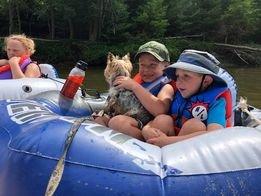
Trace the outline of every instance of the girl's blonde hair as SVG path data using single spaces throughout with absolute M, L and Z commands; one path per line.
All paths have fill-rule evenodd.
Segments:
M 35 49 L 35 45 L 34 41 L 30 38 L 27 37 L 23 34 L 12 34 L 5 38 L 4 43 L 4 49 L 6 52 L 6 47 L 9 40 L 17 40 L 21 42 L 29 52 L 31 56 L 33 53 L 34 55 Z

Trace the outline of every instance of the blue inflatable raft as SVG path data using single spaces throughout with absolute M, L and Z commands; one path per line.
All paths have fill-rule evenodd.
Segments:
M 14 196 L 47 195 L 48 184 L 55 175 L 55 169 L 59 160 L 64 156 L 64 170 L 59 170 L 61 179 L 57 181 L 57 188 L 53 195 L 157 195 L 161 196 L 172 195 L 261 195 L 261 131 L 255 128 L 245 127 L 236 127 L 223 129 L 160 148 L 135 139 L 83 118 L 78 118 L 64 114 L 51 102 L 47 103 L 40 99 L 28 100 L 0 100 L 0 196 Z M 67 137 L 73 127 L 75 137 Z M 76 122 L 78 122 L 78 126 L 74 127 Z M 70 141 L 68 146 L 68 138 Z

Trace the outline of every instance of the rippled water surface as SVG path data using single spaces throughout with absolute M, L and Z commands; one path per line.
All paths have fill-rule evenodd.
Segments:
M 234 77 L 238 85 L 239 95 L 240 96 L 247 97 L 248 101 L 250 104 L 259 108 L 261 108 L 261 68 L 230 68 L 229 71 Z

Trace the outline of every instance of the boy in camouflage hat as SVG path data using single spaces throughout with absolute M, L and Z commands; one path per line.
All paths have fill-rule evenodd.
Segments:
M 135 59 L 139 57 L 142 53 L 147 53 L 151 54 L 161 62 L 166 61 L 166 62 L 170 62 L 169 52 L 168 51 L 165 45 L 162 44 L 158 42 L 154 41 L 150 41 L 139 47 L 139 49 L 135 57 Z
M 169 65 L 170 61 L 169 54 L 167 48 L 162 44 L 158 42 L 154 41 L 150 41 L 140 46 L 136 55 L 134 59 L 138 61 L 139 67 L 139 72 L 133 80 L 127 77 L 121 76 L 116 79 L 114 83 L 115 86 L 120 89 L 121 88 L 127 89 L 133 91 L 144 107 L 154 116 L 165 113 L 168 111 L 174 92 L 173 87 L 169 84 L 167 84 L 166 77 L 163 76 L 163 70 Z M 135 119 L 128 116 L 123 115 L 119 115 L 110 119 L 108 126 L 113 129 L 131 136 L 141 140 L 145 140 L 144 139 L 141 133 L 141 130 L 144 125 L 139 122 Z

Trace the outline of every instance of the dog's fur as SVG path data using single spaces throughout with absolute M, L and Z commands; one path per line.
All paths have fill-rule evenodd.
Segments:
M 235 112 L 235 126 L 244 126 L 257 128 L 261 130 L 261 110 L 253 107 L 253 106 L 248 105 L 247 100 L 246 98 L 240 97 L 239 104 L 238 102 L 237 108 Z
M 119 90 L 114 87 L 113 83 L 117 76 L 125 76 L 130 77 L 132 69 L 132 64 L 130 60 L 129 54 L 128 54 L 121 58 L 119 56 L 115 56 L 110 52 L 107 57 L 107 65 L 104 72 L 104 76 L 110 87 L 109 92 L 108 99 L 105 106 L 104 113 L 112 117 L 118 115 L 126 115 L 132 117 L 144 125 L 148 123 L 152 118 L 152 116 L 143 106 L 132 91 L 123 89 Z

